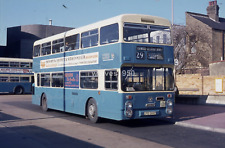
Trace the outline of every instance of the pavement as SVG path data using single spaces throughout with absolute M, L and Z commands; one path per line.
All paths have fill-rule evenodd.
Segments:
M 225 134 L 225 105 L 194 105 L 180 104 L 176 104 L 175 107 L 175 119 L 176 123 L 174 124 L 181 126 L 198 129 L 204 130 L 221 133 Z

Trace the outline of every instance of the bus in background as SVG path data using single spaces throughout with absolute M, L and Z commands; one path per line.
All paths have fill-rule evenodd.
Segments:
M 42 106 L 43 110 L 53 109 L 87 116 L 92 122 L 96 122 L 101 118 L 106 118 L 116 120 L 143 119 L 150 118 L 173 118 L 174 96 L 174 74 L 173 76 L 174 63 L 173 48 L 171 40 L 171 25 L 168 20 L 161 18 L 147 15 L 125 14 L 89 25 L 66 32 L 43 39 L 39 40 L 34 43 L 33 60 L 33 69 L 35 80 L 35 86 L 32 98 L 32 103 Z
M 10 58 L 9 58 L 0 58 L 0 93 L 11 93 L 18 94 L 31 93 L 32 86 L 33 80 L 32 66 L 33 60 L 31 59 Z

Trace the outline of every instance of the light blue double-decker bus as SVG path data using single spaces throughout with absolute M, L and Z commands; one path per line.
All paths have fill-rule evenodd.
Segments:
M 35 80 L 34 90 L 32 98 L 33 104 L 41 105 L 43 110 L 53 109 L 86 116 L 93 122 L 97 122 L 101 118 L 106 118 L 116 120 L 143 119 L 148 118 L 170 118 L 173 116 L 174 98 L 174 78 L 173 74 L 174 64 L 173 48 L 171 40 L 171 25 L 168 20 L 161 18 L 147 15 L 125 14 L 66 32 L 43 39 L 39 40 L 34 43 L 33 60 L 33 69 Z
M 20 94 L 29 93 L 31 94 L 32 85 L 33 81 L 32 64 L 33 60 L 31 59 L 11 58 L 0 58 L 0 93 L 9 93 Z

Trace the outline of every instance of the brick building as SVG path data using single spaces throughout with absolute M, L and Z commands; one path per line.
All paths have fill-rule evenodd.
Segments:
M 219 6 L 217 5 L 217 1 L 211 1 L 210 3 L 209 1 L 209 5 L 207 8 L 207 15 L 197 13 L 187 12 L 186 13 L 186 30 L 188 35 L 186 39 L 186 50 L 190 52 L 188 58 L 190 59 L 189 62 L 184 69 L 184 73 L 200 73 L 204 75 L 208 75 L 209 73 L 209 64 L 213 62 L 218 61 L 224 60 L 225 56 L 225 18 L 220 18 L 219 15 Z M 192 70 L 195 69 L 194 71 Z

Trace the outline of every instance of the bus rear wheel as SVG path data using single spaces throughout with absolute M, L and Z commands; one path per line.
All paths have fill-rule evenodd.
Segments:
M 87 110 L 87 115 L 90 121 L 94 123 L 95 123 L 99 122 L 98 111 L 96 101 L 92 98 L 88 101 Z
M 47 98 L 43 93 L 41 100 L 42 105 L 41 103 L 42 107 L 42 109 L 45 113 L 46 112 L 48 111 Z
M 21 86 L 17 86 L 14 90 L 14 94 L 23 94 L 23 92 L 24 92 L 22 87 Z

